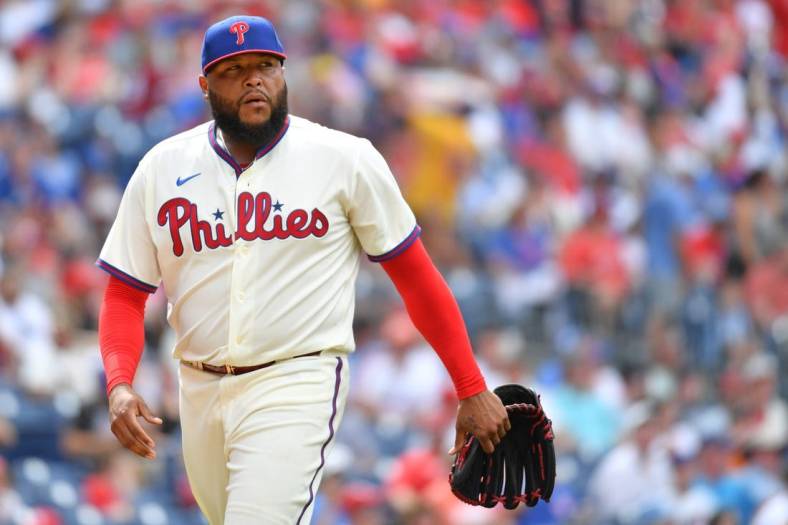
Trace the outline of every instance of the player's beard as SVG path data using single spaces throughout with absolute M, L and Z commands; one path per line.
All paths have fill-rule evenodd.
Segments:
M 267 121 L 258 125 L 250 125 L 242 122 L 239 114 L 240 108 L 238 104 L 208 89 L 209 100 L 213 117 L 218 127 L 234 141 L 245 143 L 260 147 L 271 142 L 283 127 L 288 114 L 288 95 L 287 86 L 285 83 L 282 89 L 276 96 L 271 98 L 271 114 Z

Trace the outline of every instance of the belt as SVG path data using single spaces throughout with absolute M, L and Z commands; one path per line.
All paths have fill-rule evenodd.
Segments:
M 285 360 L 303 357 L 311 357 L 320 355 L 322 350 L 300 355 L 285 359 L 267 362 L 262 364 L 249 366 L 217 365 L 211 365 L 203 362 L 182 360 L 180 361 L 185 365 L 195 369 L 221 375 L 240 375 L 268 367 Z

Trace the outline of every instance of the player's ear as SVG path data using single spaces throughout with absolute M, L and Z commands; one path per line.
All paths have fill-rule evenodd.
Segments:
M 200 88 L 203 93 L 204 98 L 208 99 L 208 82 L 206 76 L 202 75 L 200 75 L 198 79 Z

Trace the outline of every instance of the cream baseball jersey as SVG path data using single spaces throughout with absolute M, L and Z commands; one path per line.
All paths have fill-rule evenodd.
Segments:
M 384 159 L 369 141 L 291 115 L 277 138 L 257 154 L 253 163 L 243 170 L 222 146 L 221 136 L 211 121 L 159 143 L 145 155 L 127 186 L 116 219 L 108 235 L 97 264 L 112 275 L 150 293 L 161 283 L 168 299 L 168 320 L 177 335 L 174 358 L 220 365 L 248 366 L 323 349 L 354 350 L 352 327 L 355 283 L 362 251 L 376 262 L 395 256 L 413 243 L 421 232 Z

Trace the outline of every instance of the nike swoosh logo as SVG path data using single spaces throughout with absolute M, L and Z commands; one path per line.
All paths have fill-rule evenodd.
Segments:
M 190 180 L 200 175 L 202 173 L 200 172 L 197 173 L 183 179 L 182 180 L 179 176 L 176 181 L 176 185 L 179 187 L 181 186 Z

